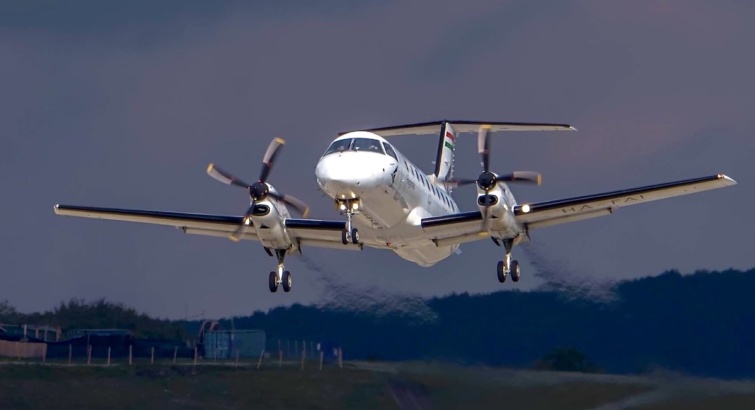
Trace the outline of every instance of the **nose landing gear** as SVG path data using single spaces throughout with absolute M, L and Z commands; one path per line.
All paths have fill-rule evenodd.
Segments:
M 355 199 L 337 199 L 336 204 L 339 211 L 342 215 L 346 215 L 347 220 L 341 236 L 342 242 L 345 246 L 350 242 L 354 244 L 359 244 L 359 234 L 357 229 L 352 226 L 352 216 L 358 213 L 361 204 L 359 199 L 353 198 Z

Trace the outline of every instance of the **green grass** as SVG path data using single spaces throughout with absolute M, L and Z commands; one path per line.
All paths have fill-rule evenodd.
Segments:
M 312 362 L 302 371 L 297 363 L 290 362 L 279 368 L 276 362 L 268 361 L 258 370 L 255 363 L 247 362 L 241 366 L 204 364 L 196 367 L 184 361 L 182 365 L 159 364 L 151 365 L 141 361 L 131 367 L 123 363 L 109 367 L 78 365 L 0 364 L 0 409 L 63 409 L 68 408 L 149 409 L 396 409 L 403 403 L 418 408 L 461 409 L 465 408 L 522 409 L 588 409 L 653 392 L 659 386 L 649 379 L 637 378 L 618 378 L 538 372 L 526 372 L 483 367 L 467 367 L 433 363 L 347 363 L 343 370 L 330 365 L 320 372 Z M 755 394 L 722 394 L 694 399 L 678 395 L 638 407 L 642 409 L 689 408 L 755 408 Z M 370 369 L 357 368 L 358 365 L 375 367 Z

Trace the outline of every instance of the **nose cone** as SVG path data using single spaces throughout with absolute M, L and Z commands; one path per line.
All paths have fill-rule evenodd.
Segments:
M 396 169 L 397 163 L 393 158 L 386 155 L 368 152 L 345 152 L 332 154 L 322 157 L 317 165 L 315 172 L 318 184 L 324 192 L 333 198 L 346 198 L 361 197 L 368 191 L 389 186 L 391 182 L 391 174 Z

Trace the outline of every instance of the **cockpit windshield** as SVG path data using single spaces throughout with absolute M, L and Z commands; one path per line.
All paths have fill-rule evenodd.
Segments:
M 328 148 L 324 154 L 327 155 L 336 152 L 341 152 L 349 150 L 352 140 L 350 139 L 344 139 L 338 140 L 333 142 Z
M 385 154 L 382 145 L 379 140 L 367 138 L 354 138 L 352 139 L 345 139 L 334 141 L 326 151 L 324 156 L 335 152 L 354 151 L 364 152 L 365 151 L 377 153 L 381 154 Z

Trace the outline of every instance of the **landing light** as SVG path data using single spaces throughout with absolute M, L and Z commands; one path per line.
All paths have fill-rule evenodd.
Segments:
M 357 210 L 359 208 L 359 204 L 358 202 L 354 202 L 352 205 L 353 210 Z
M 528 204 L 524 204 L 521 209 L 523 213 L 527 213 L 530 212 L 530 205 Z
M 345 203 L 341 203 L 339 206 L 340 210 L 345 211 L 347 207 Z
M 251 225 L 251 218 L 247 217 L 248 218 L 244 218 L 244 225 L 248 226 Z

